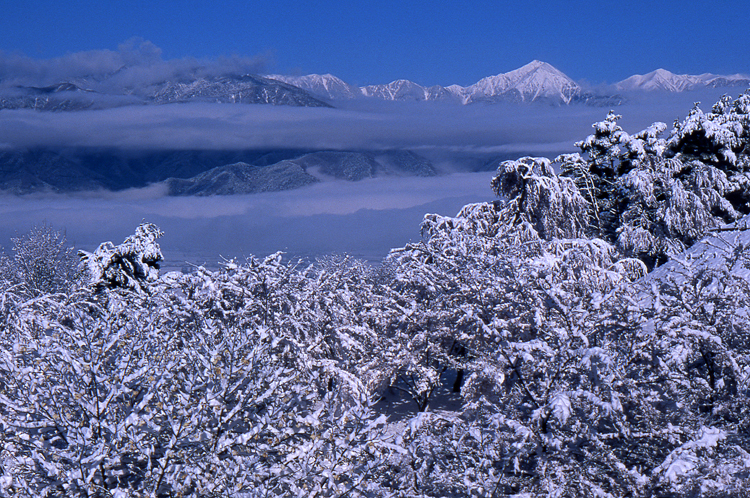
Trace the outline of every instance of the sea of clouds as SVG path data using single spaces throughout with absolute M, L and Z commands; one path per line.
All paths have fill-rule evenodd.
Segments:
M 353 182 L 333 181 L 285 192 L 223 197 L 173 198 L 159 186 L 114 193 L 0 195 L 0 245 L 10 249 L 10 238 L 43 221 L 66 231 L 70 242 L 89 251 L 102 241 L 121 242 L 142 220 L 157 223 L 165 231 L 162 246 L 172 267 L 187 261 L 214 264 L 221 257 L 264 255 L 281 249 L 291 256 L 314 256 L 331 252 L 350 253 L 376 262 L 392 248 L 419 239 L 419 223 L 426 212 L 454 215 L 465 203 L 492 200 L 489 184 L 493 172 L 467 172 L 465 165 L 468 157 L 477 165 L 523 155 L 551 156 L 576 150 L 573 143 L 591 133 L 591 124 L 604 118 L 609 109 L 579 105 L 568 106 L 496 104 L 461 105 L 435 102 L 386 102 L 353 99 L 330 109 L 261 105 L 206 104 L 137 105 L 87 111 L 51 113 L 28 110 L 0 110 L 0 151 L 39 147 L 102 147 L 126 150 L 201 150 L 246 149 L 369 150 L 410 149 L 431 159 L 442 175 L 430 178 L 386 177 Z M 144 40 L 131 40 L 116 51 L 92 51 L 46 60 L 0 53 L 0 87 L 46 85 L 78 79 L 100 91 L 144 87 L 171 78 L 264 71 L 264 59 L 236 57 L 205 61 L 195 59 L 163 60 L 159 49 Z M 625 130 L 634 133 L 659 120 L 670 124 L 684 117 L 697 100 L 706 111 L 721 95 L 722 89 L 681 94 L 626 94 L 627 102 L 615 109 Z

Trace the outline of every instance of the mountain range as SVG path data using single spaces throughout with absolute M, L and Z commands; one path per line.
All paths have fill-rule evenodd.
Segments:
M 658 69 L 644 75 L 634 75 L 615 84 L 616 89 L 623 91 L 632 91 L 636 90 L 680 92 L 706 88 L 737 87 L 750 87 L 750 76 L 740 74 L 724 76 L 707 73 L 699 75 L 678 75 L 664 69 Z
M 114 149 L 82 148 L 39 148 L 26 150 L 0 150 L 0 191 L 15 194 L 26 194 L 34 192 L 69 192 L 99 190 L 119 190 L 164 184 L 169 195 L 218 195 L 241 194 L 287 190 L 327 180 L 358 181 L 369 178 L 388 176 L 433 176 L 439 173 L 428 159 L 411 151 L 401 150 L 371 151 L 313 151 L 286 149 L 274 150 L 218 151 L 205 150 L 125 151 Z
M 309 75 L 297 77 L 270 74 L 269 78 L 280 80 L 300 88 L 326 101 L 334 102 L 339 100 L 366 97 L 395 101 L 403 100 L 422 101 L 453 101 L 463 104 L 482 102 L 528 102 L 543 101 L 558 104 L 570 104 L 574 102 L 594 103 L 605 99 L 609 103 L 616 102 L 621 97 L 608 95 L 597 95 L 586 91 L 577 83 L 550 64 L 536 60 L 518 69 L 505 73 L 487 77 L 470 86 L 451 85 L 446 87 L 437 85 L 428 87 L 406 80 L 397 80 L 387 84 L 356 87 L 348 84 L 333 75 Z
M 21 86 L 0 89 L 0 109 L 19 109 L 24 108 L 45 111 L 63 111 L 119 107 L 130 105 L 164 104 L 194 102 L 245 104 L 264 104 L 315 107 L 332 107 L 302 89 L 278 80 L 256 75 L 222 75 L 209 77 L 203 76 L 161 82 L 140 88 L 122 87 L 85 79 L 73 82 L 64 82 L 47 87 Z
M 625 99 L 617 93 L 629 95 L 635 92 L 656 91 L 680 92 L 706 88 L 750 86 L 750 76 L 678 75 L 662 69 L 643 75 L 634 75 L 612 86 L 610 91 L 596 93 L 588 90 L 548 63 L 533 61 L 516 70 L 484 78 L 469 86 L 423 86 L 405 79 L 381 85 L 353 86 L 332 75 L 281 76 L 277 75 L 191 75 L 135 86 L 118 85 L 114 76 L 99 78 L 81 78 L 52 85 L 11 86 L 0 81 L 0 109 L 27 109 L 62 112 L 139 105 L 154 105 L 199 102 L 230 104 L 262 104 L 313 107 L 333 107 L 355 99 L 395 101 L 442 101 L 462 105 L 503 102 L 563 105 L 578 104 L 616 106 Z M 0 148 L 0 191 L 20 194 L 41 191 L 119 190 L 161 184 L 170 195 L 203 195 L 249 193 L 285 190 L 331 179 L 353 181 L 380 176 L 428 176 L 438 174 L 429 160 L 410 151 L 250 150 L 227 151 L 181 150 L 126 151 L 102 148 L 42 148 L 20 149 Z
M 271 75 L 267 77 L 296 86 L 327 102 L 366 97 L 395 101 L 401 100 L 426 101 L 454 101 L 464 104 L 479 102 L 546 102 L 556 104 L 585 103 L 595 105 L 616 105 L 624 100 L 617 92 L 644 91 L 658 91 L 679 92 L 708 88 L 731 87 L 750 87 L 750 76 L 740 74 L 725 76 L 706 73 L 701 75 L 678 75 L 661 68 L 645 75 L 634 75 L 611 86 L 614 91 L 593 92 L 586 89 L 550 64 L 536 60 L 512 71 L 484 78 L 469 86 L 452 85 L 444 87 L 438 85 L 426 87 L 408 80 L 400 79 L 387 84 L 358 87 L 350 85 L 330 74 L 297 76 Z
M 312 107 L 330 107 L 341 101 L 366 98 L 390 101 L 443 101 L 464 104 L 506 102 L 526 103 L 539 102 L 561 105 L 580 103 L 603 106 L 615 106 L 626 100 L 617 92 L 658 91 L 680 92 L 705 88 L 750 86 L 750 75 L 678 75 L 661 68 L 644 75 L 634 75 L 611 86 L 610 90 L 593 91 L 588 90 L 548 63 L 536 60 L 515 70 L 484 78 L 469 86 L 423 86 L 403 78 L 390 83 L 356 87 L 330 74 L 297 76 L 277 75 L 239 75 L 187 76 L 134 88 L 108 83 L 106 79 L 81 78 L 75 81 L 65 81 L 49 86 L 2 86 L 0 81 L 0 109 L 24 108 L 49 111 L 66 111 L 139 105 L 196 102 L 286 105 Z

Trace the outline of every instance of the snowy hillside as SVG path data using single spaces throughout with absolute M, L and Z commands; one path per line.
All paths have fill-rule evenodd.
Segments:
M 156 103 L 160 104 L 198 101 L 220 103 L 265 104 L 316 107 L 327 107 L 328 105 L 313 97 L 297 87 L 275 80 L 252 75 L 226 76 L 212 78 L 201 78 L 186 82 L 168 82 L 156 88 L 148 97 Z
M 280 81 L 297 87 L 326 100 L 341 100 L 359 97 L 361 93 L 359 88 L 348 84 L 342 80 L 330 74 L 321 75 L 315 74 L 300 76 L 269 75 L 268 78 Z

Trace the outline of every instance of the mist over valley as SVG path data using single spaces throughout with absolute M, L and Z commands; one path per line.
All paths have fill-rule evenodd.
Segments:
M 528 155 L 552 157 L 577 150 L 572 144 L 590 134 L 592 123 L 602 119 L 608 109 L 583 105 L 557 106 L 508 103 L 463 105 L 441 102 L 367 102 L 351 102 L 339 109 L 261 105 L 233 105 L 200 103 L 126 107 L 72 112 L 0 110 L 0 183 L 3 187 L 0 244 L 8 249 L 10 238 L 43 221 L 65 231 L 78 247 L 90 249 L 106 240 L 121 240 L 143 219 L 156 223 L 166 231 L 162 245 L 170 265 L 178 268 L 183 260 L 212 264 L 224 257 L 287 251 L 290 256 L 315 256 L 331 252 L 351 253 L 376 262 L 391 249 L 419 239 L 419 223 L 427 211 L 452 216 L 466 203 L 494 199 L 488 184 L 499 161 Z M 624 129 L 635 132 L 655 122 L 682 118 L 695 100 L 714 102 L 726 89 L 711 89 L 700 92 L 674 93 L 643 93 L 616 108 Z M 249 195 L 211 195 L 241 193 Z

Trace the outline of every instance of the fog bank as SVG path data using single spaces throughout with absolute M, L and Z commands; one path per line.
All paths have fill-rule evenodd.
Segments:
M 381 260 L 390 250 L 420 238 L 419 225 L 425 213 L 432 212 L 453 216 L 466 203 L 490 200 L 494 197 L 488 184 L 494 174 L 484 172 L 458 174 L 429 178 L 377 178 L 358 182 L 332 181 L 290 191 L 237 196 L 191 197 L 166 197 L 157 189 L 143 189 L 114 193 L 90 193 L 83 195 L 38 194 L 26 196 L 0 196 L 0 242 L 8 252 L 10 248 L 10 237 L 26 232 L 32 225 L 47 222 L 57 229 L 65 229 L 69 242 L 82 249 L 91 250 L 107 239 L 119 244 L 142 221 L 155 222 L 166 233 L 160 242 L 169 267 L 178 268 L 186 262 L 214 265 L 223 257 L 245 257 L 252 254 L 261 256 L 283 250 L 291 257 L 312 257 L 333 252 L 350 254 L 373 261 Z
M 591 124 L 603 119 L 609 109 L 580 105 L 556 107 L 539 104 L 482 104 L 462 105 L 437 102 L 348 102 L 345 108 L 332 109 L 263 105 L 228 104 L 183 104 L 130 106 L 111 109 L 53 113 L 28 110 L 0 110 L 0 148 L 57 147 L 101 147 L 131 149 L 231 149 L 276 148 L 366 150 L 402 148 L 472 152 L 557 151 L 562 147 L 573 152 L 573 143 L 591 133 Z M 723 94 L 721 88 L 703 91 L 672 94 L 662 92 L 631 94 L 627 103 L 613 110 L 623 116 L 621 124 L 627 132 L 637 132 L 656 121 L 671 123 L 686 116 L 695 101 L 702 101 L 705 111 Z

